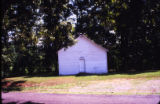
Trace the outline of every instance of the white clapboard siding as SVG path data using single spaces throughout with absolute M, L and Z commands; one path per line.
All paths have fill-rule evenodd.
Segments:
M 91 40 L 86 37 L 87 36 L 81 35 L 76 40 L 78 41 L 73 45 L 71 46 L 66 49 L 63 48 L 58 51 L 59 70 L 59 75 L 74 75 L 80 73 L 80 72 L 89 73 L 100 74 L 109 72 L 108 71 L 107 56 L 107 52 L 108 50 L 98 45 Z

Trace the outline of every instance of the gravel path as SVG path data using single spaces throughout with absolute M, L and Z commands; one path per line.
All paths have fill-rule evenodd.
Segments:
M 57 94 L 39 93 L 26 93 L 14 92 L 10 92 L 8 93 L 1 93 L 2 95 L 2 104 L 160 104 L 160 95 L 147 95 L 143 96 L 137 95 L 93 95 L 71 94 Z

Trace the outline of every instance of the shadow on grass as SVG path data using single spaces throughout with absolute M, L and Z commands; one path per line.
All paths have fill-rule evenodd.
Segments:
M 93 73 L 78 73 L 76 76 L 76 77 L 81 76 L 91 76 L 95 75 L 100 76 L 105 76 L 118 74 L 125 75 L 132 75 L 145 73 L 152 72 L 156 72 L 160 70 L 147 70 L 145 71 L 135 71 L 121 72 L 111 72 L 99 74 Z
M 19 81 L 14 81 L 10 80 L 10 81 L 3 79 L 5 80 L 2 80 L 1 84 L 2 88 L 2 92 L 6 93 L 12 91 L 21 91 L 22 89 L 22 84 L 26 82 L 25 80 Z
M 50 77 L 55 76 L 53 77 L 58 77 L 60 75 L 57 75 L 51 72 L 47 73 L 42 73 L 31 75 L 27 75 L 23 77 L 25 78 L 38 77 Z
M 159 70 L 155 69 L 157 70 L 152 70 L 138 71 L 133 70 L 126 72 L 120 72 L 110 71 L 107 73 L 98 74 L 94 73 L 79 73 L 75 75 L 64 75 L 60 76 L 62 77 L 65 76 L 63 77 L 68 76 L 77 76 L 75 77 L 84 76 L 91 76 L 95 75 L 100 76 L 105 76 L 118 74 L 125 75 L 132 75 L 146 73 L 151 72 L 155 72 L 160 71 L 160 70 Z M 59 75 L 55 75 L 55 74 L 50 72 L 49 74 L 47 73 L 43 73 L 31 75 L 22 76 L 25 78 L 40 77 L 59 77 Z M 19 77 L 18 75 L 17 77 Z
M 45 103 L 40 103 L 28 101 L 28 102 L 21 103 L 24 104 L 43 104 Z

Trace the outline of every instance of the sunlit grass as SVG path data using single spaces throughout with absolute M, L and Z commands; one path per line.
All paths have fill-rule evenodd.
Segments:
M 146 72 L 138 74 L 117 74 L 109 75 L 111 74 L 106 75 L 108 74 L 104 75 L 98 75 L 82 76 L 58 76 L 54 77 L 56 76 L 42 77 L 24 77 L 26 76 L 19 77 L 7 78 L 5 78 L 9 80 L 13 80 L 17 81 L 20 80 L 24 80 L 32 82 L 36 82 L 38 83 L 43 82 L 47 80 L 54 80 L 65 79 L 63 80 L 68 79 L 73 79 L 81 81 L 85 80 L 83 81 L 90 80 L 103 80 L 107 79 L 122 78 L 151 78 L 160 77 L 160 71 L 155 71 L 157 72 Z
M 19 81 L 25 81 L 24 85 L 25 84 L 30 83 L 33 85 L 31 86 L 22 86 L 22 90 L 20 91 L 31 92 L 50 93 L 66 93 L 71 94 L 69 93 L 76 94 L 110 94 L 119 95 L 123 94 L 127 95 L 134 94 L 160 94 L 160 92 L 157 92 L 157 89 L 160 90 L 160 84 L 158 83 L 156 83 L 160 81 L 160 71 L 157 71 L 153 72 L 147 72 L 135 74 L 115 74 L 99 75 L 79 76 L 57 76 L 37 77 L 25 77 L 27 76 L 17 77 L 7 78 L 4 80 Z M 130 88 L 127 90 L 122 90 L 122 92 L 119 90 L 114 90 L 119 86 L 124 85 L 125 82 L 128 82 Z M 148 86 L 150 88 L 146 88 L 146 91 L 141 88 L 141 87 L 146 86 L 142 84 L 148 84 L 148 81 L 150 84 L 150 81 L 154 81 L 155 84 L 152 89 L 152 87 Z M 104 89 L 106 89 L 106 91 L 105 90 L 103 91 L 99 90 L 99 88 Z M 147 91 L 147 89 L 152 90 L 154 91 Z M 117 81 L 114 83 L 112 82 Z M 108 91 L 109 89 L 109 92 L 106 92 Z M 84 92 L 83 90 L 84 88 Z M 85 91 L 86 89 L 86 93 Z
M 108 79 L 123 78 L 151 78 L 160 77 L 160 71 L 156 71 L 158 72 L 146 72 L 138 74 L 115 74 L 109 75 L 111 74 L 105 75 L 99 75 L 87 76 L 83 76 L 77 77 L 77 79 L 82 80 L 103 80 Z

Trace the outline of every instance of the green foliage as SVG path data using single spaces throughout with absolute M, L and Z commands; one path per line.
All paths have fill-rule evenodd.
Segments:
M 70 23 L 62 24 L 62 21 L 66 22 L 66 19 L 70 14 L 68 6 L 68 1 L 64 0 L 59 1 L 49 0 L 33 0 L 27 1 L 29 0 L 18 1 L 18 0 L 13 2 L 12 0 L 2 0 L 2 9 L 3 7 L 2 16 L 2 39 L 1 37 L 2 43 L 2 72 L 4 77 L 7 76 L 14 75 L 12 76 L 19 75 L 29 75 L 41 73 L 48 73 L 50 72 L 58 74 L 57 59 L 57 52 L 60 48 L 65 47 L 69 46 L 67 45 L 72 45 L 73 41 L 71 30 L 72 28 Z
M 142 0 L 109 0 L 105 1 L 99 0 L 76 0 L 73 5 L 73 11 L 77 16 L 76 33 L 85 33 L 92 39 L 104 47 L 109 49 L 109 69 L 115 69 L 118 71 L 127 71 L 131 69 L 139 70 L 144 70 L 148 68 L 159 68 L 160 62 L 159 60 L 160 58 L 158 54 L 159 53 L 160 44 L 158 39 L 160 38 L 160 27 L 159 23 L 160 23 L 159 19 L 160 11 L 160 4 L 159 0 L 153 0 L 155 1 L 149 0 L 146 1 Z M 113 32 L 110 31 L 115 31 Z
M 128 71 L 134 69 L 140 71 L 147 69 L 158 69 L 160 66 L 160 59 L 159 55 L 160 43 L 160 18 L 160 1 L 158 0 L 106 0 L 72 0 L 74 1 L 64 0 L 60 1 L 56 0 L 2 0 L 1 12 L 2 20 L 2 31 L 1 35 L 2 51 L 2 56 L 1 67 L 3 76 L 18 75 L 29 75 L 43 73 L 51 73 L 58 74 L 58 64 L 57 51 L 63 47 L 67 47 L 74 43 L 74 34 L 76 38 L 80 33 L 85 33 L 88 37 L 92 39 L 97 43 L 110 50 L 109 53 L 109 69 L 116 69 L 116 71 Z M 74 28 L 71 23 L 67 22 L 67 18 L 73 14 L 77 15 L 76 16 L 77 22 Z

